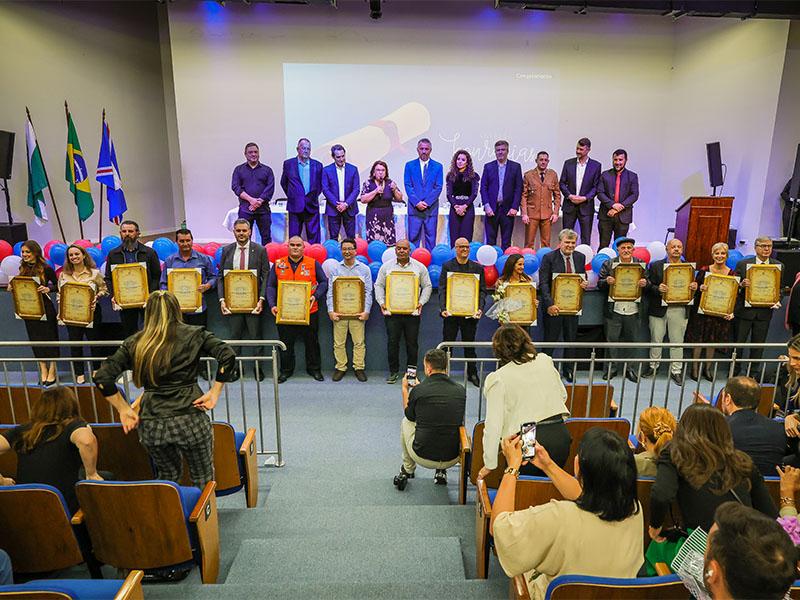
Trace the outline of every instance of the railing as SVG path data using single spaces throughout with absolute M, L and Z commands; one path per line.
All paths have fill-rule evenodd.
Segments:
M 682 412 L 684 405 L 694 403 L 694 394 L 704 392 L 708 399 L 713 400 L 728 378 L 738 370 L 739 374 L 752 376 L 761 386 L 773 384 L 772 399 L 774 405 L 782 389 L 784 369 L 779 368 L 786 363 L 778 356 L 751 359 L 749 353 L 756 349 L 771 354 L 786 354 L 786 344 L 775 343 L 730 345 L 726 344 L 639 343 L 576 342 L 569 344 L 570 353 L 589 356 L 553 357 L 556 368 L 562 371 L 566 367 L 575 384 L 588 384 L 590 391 L 592 386 L 603 385 L 609 392 L 612 385 L 616 387 L 613 394 L 604 394 L 610 405 L 616 403 L 616 415 L 630 418 L 634 428 L 641 411 L 650 406 L 659 405 L 669 409 L 677 416 Z M 485 374 L 497 367 L 497 361 L 492 352 L 491 342 L 441 342 L 437 347 L 446 351 L 448 358 L 448 371 L 464 368 L 463 381 L 467 387 L 467 364 L 475 364 L 481 384 L 478 397 L 477 416 L 480 421 L 483 417 Z M 689 350 L 689 356 L 673 362 L 681 364 L 681 386 L 670 379 L 669 366 L 672 361 L 668 349 L 676 347 Z M 549 354 L 565 349 L 563 342 L 535 342 L 536 350 Z M 691 366 L 698 363 L 701 371 L 704 364 L 710 366 L 711 381 L 706 380 L 701 373 L 696 381 L 690 378 Z M 692 358 L 693 349 L 715 349 L 713 358 Z M 476 352 L 477 358 L 467 358 L 454 355 L 454 351 L 472 347 Z M 652 348 L 661 348 L 660 359 L 637 355 Z M 657 363 L 659 374 L 651 379 L 644 376 L 650 368 L 650 363 Z M 612 379 L 604 379 L 603 375 L 613 362 L 617 373 Z M 635 356 L 613 358 L 607 355 L 610 349 Z M 588 416 L 589 404 L 587 400 L 586 407 L 587 414 L 573 414 L 571 401 L 568 406 L 574 418 Z M 627 379 L 626 374 L 630 367 L 638 382 Z M 715 355 L 718 350 L 731 352 L 730 356 L 722 357 Z M 742 358 L 746 349 L 749 358 Z M 660 367 L 667 363 L 667 372 Z
M 114 422 L 120 419 L 94 385 L 92 378 L 92 362 L 102 362 L 103 356 L 61 357 L 53 359 L 7 356 L 9 350 L 16 348 L 53 347 L 64 349 L 80 347 L 85 350 L 95 347 L 115 349 L 122 341 L 75 342 L 57 341 L 36 342 L 2 341 L 0 345 L 0 384 L 6 388 L 0 391 L 0 423 L 7 422 L 13 424 L 25 422 L 25 415 L 30 413 L 30 403 L 32 395 L 41 391 L 37 362 L 56 362 L 56 380 L 58 384 L 72 387 L 78 397 L 83 419 L 96 422 Z M 258 422 L 259 442 L 258 454 L 275 457 L 274 466 L 284 467 L 278 375 L 278 350 L 285 350 L 285 345 L 280 340 L 227 340 L 233 347 L 255 348 L 264 353 L 258 356 L 237 356 L 240 377 L 237 381 L 225 385 L 220 401 L 211 413 L 212 421 L 222 412 L 226 421 L 245 430 L 255 417 Z M 143 391 L 133 384 L 128 371 L 118 380 L 128 401 L 132 402 Z M 215 372 L 212 368 L 213 358 L 202 357 L 201 372 L 205 374 L 205 382 L 198 380 L 201 388 L 209 389 Z M 270 423 L 267 416 L 269 411 L 267 385 L 272 388 L 274 422 Z M 83 363 L 86 384 L 77 384 L 76 363 Z M 271 381 L 251 376 L 255 369 L 271 375 Z M 275 448 L 267 448 L 267 437 L 274 438 Z M 238 404 L 233 390 L 238 390 Z

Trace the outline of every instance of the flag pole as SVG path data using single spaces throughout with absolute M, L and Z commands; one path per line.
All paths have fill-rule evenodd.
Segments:
M 50 194 L 53 207 L 56 218 L 62 238 L 66 243 L 66 238 L 60 218 L 55 200 L 46 170 L 46 167 L 44 170 L 45 179 L 47 183 L 48 190 Z M 26 105 L 26 114 L 29 121 L 33 127 L 30 111 Z M 44 162 L 42 159 L 42 165 Z M 38 144 L 38 137 L 37 142 Z
M 102 242 L 102 233 L 103 211 L 103 193 L 104 185 L 100 182 L 100 198 L 99 215 L 98 228 L 99 241 Z M 105 128 L 105 108 L 103 108 L 102 119 L 102 124 L 101 128 L 104 132 Z
M 84 235 L 83 231 L 82 222 L 79 215 L 76 210 L 79 222 L 79 230 L 80 238 L 84 240 Z M 73 193 L 74 201 L 77 208 L 77 184 L 73 181 Z M 68 128 L 69 126 L 69 111 L 66 99 L 64 104 L 65 108 L 65 112 L 67 123 Z M 73 163 L 73 180 L 74 180 L 74 161 Z

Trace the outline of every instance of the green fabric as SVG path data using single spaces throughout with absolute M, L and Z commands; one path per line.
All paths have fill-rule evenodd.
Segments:
M 80 221 L 85 221 L 93 214 L 94 206 L 90 188 L 88 172 L 76 130 L 71 116 L 68 112 L 67 119 L 68 128 L 65 179 L 69 184 L 69 189 L 73 193 Z
M 39 146 L 31 123 L 27 120 L 26 125 L 26 134 L 28 183 L 27 204 L 33 210 L 36 221 L 39 225 L 48 220 L 44 192 L 47 187 L 47 178 Z
M 655 569 L 656 563 L 665 563 L 671 569 L 671 564 L 687 537 L 681 537 L 676 541 L 665 541 L 663 542 L 651 541 L 645 553 L 645 566 L 647 577 L 653 577 L 658 575 Z

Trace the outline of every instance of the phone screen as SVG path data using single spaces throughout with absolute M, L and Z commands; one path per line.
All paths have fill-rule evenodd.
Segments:
M 417 367 L 407 367 L 406 377 L 407 381 L 409 387 L 413 387 L 415 385 L 417 376 Z
M 522 424 L 520 434 L 522 445 L 522 457 L 527 460 L 533 458 L 535 455 L 536 431 L 536 422 L 529 422 Z

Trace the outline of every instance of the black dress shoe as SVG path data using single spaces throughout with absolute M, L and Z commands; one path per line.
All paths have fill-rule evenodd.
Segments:
M 649 378 L 655 377 L 657 373 L 657 368 L 649 367 L 643 374 L 642 372 L 642 377 Z
M 324 377 L 321 372 L 322 371 L 314 371 L 309 373 L 310 376 L 317 381 L 324 381 Z
M 364 370 L 359 369 L 354 371 L 356 377 L 358 381 L 362 382 L 366 382 L 367 381 L 367 377 Z
M 468 379 L 474 386 L 479 388 L 481 383 L 477 373 L 472 373 L 468 375 Z
M 573 374 L 571 370 L 566 370 L 562 371 L 562 378 L 569 383 L 573 383 L 574 379 Z
M 626 379 L 634 383 L 638 383 L 639 381 L 639 377 L 637 373 L 633 370 L 629 368 L 629 369 L 626 370 Z
M 602 379 L 607 380 L 612 379 L 617 376 L 617 371 L 615 370 L 611 370 L 609 371 L 605 371 L 602 376 Z
M 337 382 L 343 379 L 347 371 L 335 369 L 333 374 L 332 377 L 332 381 Z
M 281 384 L 287 381 L 291 376 L 291 374 L 281 373 L 280 374 L 278 378 L 278 383 Z
M 437 485 L 447 485 L 447 475 L 446 470 L 442 469 L 436 469 L 434 477 L 434 483 Z
M 683 377 L 681 373 L 672 373 L 669 378 L 679 386 L 683 386 L 684 381 Z

